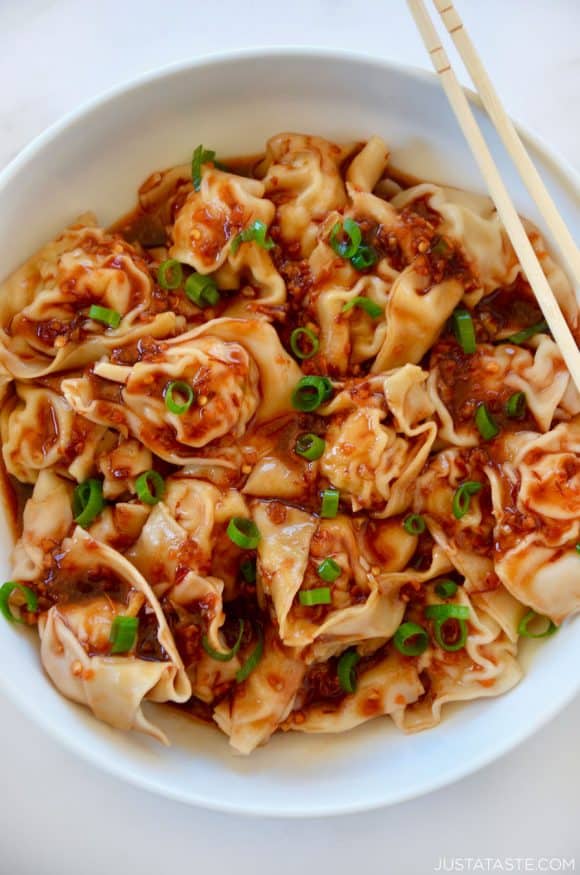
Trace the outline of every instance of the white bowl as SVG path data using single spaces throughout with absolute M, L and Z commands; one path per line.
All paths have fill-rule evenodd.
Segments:
M 132 206 L 138 185 L 151 171 L 188 160 L 193 147 L 201 142 L 226 155 L 259 151 L 269 136 L 284 129 L 316 133 L 342 141 L 378 133 L 393 147 L 393 163 L 421 177 L 482 191 L 482 182 L 434 76 L 342 52 L 285 49 L 231 54 L 179 65 L 149 74 L 88 104 L 39 137 L 0 175 L 0 266 L 5 275 L 83 210 L 93 209 L 105 225 Z M 156 716 L 174 742 L 168 750 L 140 736 L 115 732 L 94 720 L 86 710 L 61 698 L 42 673 L 34 636 L 8 624 L 0 623 L 0 678 L 8 694 L 47 730 L 75 751 L 110 772 L 160 794 L 215 809 L 264 815 L 309 816 L 357 811 L 400 801 L 432 790 L 476 770 L 518 744 L 563 707 L 580 688 L 580 623 L 572 622 L 525 659 L 528 671 L 520 685 L 503 697 L 445 710 L 442 725 L 422 734 L 404 736 L 387 720 L 372 721 L 354 732 L 334 737 L 281 734 L 249 758 L 234 757 L 224 736 L 166 708 Z M 531 152 L 574 233 L 580 231 L 578 212 L 580 188 L 573 172 L 536 142 L 527 138 Z M 507 159 L 500 158 L 500 168 L 521 212 L 542 224 Z M 2 565 L 0 579 L 10 579 L 8 526 L 1 524 Z M 477 108 L 486 135 L 491 130 Z

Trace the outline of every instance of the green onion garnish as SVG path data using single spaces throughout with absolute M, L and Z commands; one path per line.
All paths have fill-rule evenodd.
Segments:
M 155 505 L 163 498 L 165 491 L 165 484 L 162 476 L 156 470 L 148 470 L 139 475 L 135 482 L 135 486 L 138 497 L 142 502 L 148 505 Z
M 339 506 L 340 494 L 338 490 L 332 488 L 323 490 L 322 495 L 322 499 L 320 515 L 323 518 L 333 518 L 337 515 Z
M 580 542 L 576 544 L 575 547 L 577 553 L 580 554 Z
M 365 244 L 361 244 L 356 252 L 350 259 L 351 263 L 355 269 L 361 271 L 369 268 L 375 264 L 378 259 L 378 254 L 374 248 Z
M 0 611 L 7 621 L 24 624 L 26 620 L 12 613 L 9 601 L 12 594 L 15 590 L 19 591 L 25 598 L 27 610 L 30 612 L 36 612 L 38 608 L 38 599 L 36 594 L 30 587 L 11 581 L 7 581 L 0 588 Z
M 118 311 L 97 305 L 91 305 L 89 312 L 89 318 L 103 323 L 115 329 L 118 327 L 121 321 L 121 315 Z
M 256 559 L 244 559 L 240 565 L 240 571 L 245 582 L 252 584 L 256 583 L 257 575 L 257 568 Z
M 469 608 L 463 605 L 449 604 L 437 604 L 427 606 L 424 612 L 426 617 L 434 621 L 433 631 L 436 642 L 443 649 L 449 652 L 454 652 L 463 648 L 467 639 L 467 625 L 465 621 L 469 618 Z M 456 621 L 456 626 L 458 633 L 455 640 L 450 641 L 446 639 L 444 632 L 444 626 L 450 620 Z
M 312 461 L 319 459 L 323 455 L 325 448 L 325 441 L 318 436 L 312 433 L 308 433 L 299 436 L 294 447 L 296 453 L 307 460 Z
M 236 254 L 242 242 L 254 242 L 262 248 L 268 250 L 272 249 L 275 244 L 271 238 L 266 236 L 268 230 L 266 224 L 260 220 L 256 220 L 252 224 L 237 235 L 231 242 L 231 250 L 232 254 Z
M 466 622 L 462 619 L 452 618 L 448 618 L 443 620 L 435 621 L 433 629 L 435 639 L 440 648 L 448 652 L 455 652 L 463 648 L 467 640 L 468 631 Z M 453 627 L 456 631 L 455 640 L 449 640 L 445 634 L 445 625 L 451 620 Z
M 159 286 L 166 290 L 172 290 L 178 288 L 183 283 L 183 269 L 181 263 L 174 259 L 168 259 L 159 265 L 157 276 Z
M 188 276 L 184 286 L 184 291 L 189 300 L 201 308 L 209 306 L 215 306 L 221 298 L 215 281 L 212 277 L 194 272 Z
M 250 519 L 238 517 L 234 517 L 230 519 L 227 528 L 227 534 L 231 541 L 239 547 L 243 549 L 255 549 L 260 541 L 260 533 L 255 523 Z
M 111 626 L 109 640 L 112 644 L 111 653 L 114 654 L 126 653 L 131 650 L 135 643 L 137 636 L 139 621 L 137 617 L 129 616 L 116 616 Z
M 439 237 L 435 238 L 429 250 L 431 254 L 442 255 L 446 254 L 452 249 L 443 237 Z
M 313 357 L 318 352 L 319 346 L 319 340 L 312 330 L 304 327 L 300 327 L 293 330 L 290 339 L 290 346 L 293 353 L 296 357 L 302 360 L 307 360 Z M 305 353 L 301 348 L 302 338 L 307 338 L 309 347 Z
M 458 584 L 451 580 L 442 580 L 437 582 L 434 588 L 437 595 L 441 598 L 445 599 L 452 598 L 458 592 Z
M 411 622 L 405 622 L 398 627 L 393 637 L 393 643 L 397 650 L 404 655 L 409 656 L 416 656 L 421 654 L 427 649 L 429 642 L 429 638 L 425 629 L 417 623 Z
M 336 254 L 345 259 L 349 259 L 357 252 L 362 240 L 362 233 L 358 224 L 351 218 L 346 218 L 341 226 L 340 222 L 335 223 L 330 235 L 329 242 L 331 247 Z M 346 236 L 348 240 L 339 239 Z
M 301 590 L 299 593 L 299 601 L 302 606 L 311 606 L 331 604 L 332 600 L 331 595 L 331 591 L 329 587 L 320 587 L 307 590 Z
M 518 345 L 524 343 L 532 337 L 539 333 L 547 332 L 549 329 L 548 323 L 544 320 L 541 321 L 530 326 L 508 337 L 507 342 L 513 343 Z
M 196 394 L 190 385 L 183 381 L 170 381 L 164 389 L 165 404 L 167 409 L 172 413 L 176 415 L 182 415 L 187 412 L 196 399 Z M 184 400 L 181 403 L 175 399 L 174 394 L 176 392 L 183 397 Z
M 484 440 L 489 440 L 494 438 L 500 433 L 500 429 L 487 408 L 486 403 L 479 403 L 475 415 L 475 423 L 477 428 Z
M 254 649 L 246 661 L 236 673 L 236 680 L 239 684 L 245 681 L 258 665 L 263 655 L 264 643 L 263 634 L 261 626 L 257 624 L 257 630 L 258 640 Z
M 456 491 L 453 498 L 453 513 L 456 519 L 460 519 L 469 512 L 471 496 L 475 495 L 480 492 L 484 485 L 479 482 L 475 481 L 467 481 L 460 485 Z
M 521 392 L 516 392 L 509 397 L 505 406 L 506 414 L 509 418 L 516 419 L 521 419 L 525 416 L 527 404 L 525 393 Z
M 73 511 L 74 521 L 83 528 L 87 528 L 101 512 L 105 505 L 103 497 L 101 481 L 91 478 L 76 486 L 73 495 Z
M 462 348 L 464 353 L 468 354 L 472 354 L 476 352 L 476 339 L 475 330 L 472 317 L 468 311 L 463 309 L 456 309 L 453 314 L 453 325 L 456 338 Z
M 408 534 L 418 536 L 425 532 L 426 528 L 426 524 L 424 518 L 419 514 L 408 514 L 403 521 L 403 527 Z
M 552 636 L 559 628 L 547 617 L 538 614 L 531 609 L 521 620 L 518 627 L 518 632 L 521 637 L 537 639 Z M 538 633 L 534 633 L 529 630 L 529 624 L 535 620 L 541 621 L 547 624 L 544 630 Z
M 351 648 L 343 653 L 339 659 L 337 666 L 337 673 L 341 689 L 346 693 L 351 694 L 355 692 L 357 687 L 357 676 L 355 668 L 360 660 L 360 656 L 355 648 Z
M 234 644 L 230 650 L 224 652 L 215 650 L 211 645 L 207 636 L 204 634 L 201 641 L 203 650 L 212 658 L 217 661 L 226 662 L 231 660 L 237 653 L 241 645 L 245 627 L 244 620 L 240 618 L 239 621 L 239 632 Z
M 436 620 L 457 619 L 469 619 L 469 609 L 466 605 L 446 604 L 433 604 L 425 607 L 424 613 L 427 618 Z
M 202 174 L 202 165 L 206 163 L 213 163 L 216 155 L 215 151 L 205 149 L 202 145 L 198 145 L 194 151 L 192 157 L 192 179 L 194 190 L 199 191 L 201 186 Z
M 341 312 L 345 313 L 356 307 L 364 310 L 371 318 L 375 319 L 379 317 L 383 314 L 383 308 L 368 298 L 363 296 L 356 296 L 343 305 Z
M 318 566 L 317 573 L 320 578 L 326 582 L 333 582 L 341 575 L 342 571 L 341 567 L 335 560 L 330 557 L 326 557 Z
M 312 412 L 331 397 L 333 390 L 331 381 L 327 377 L 315 376 L 307 376 L 300 379 L 292 395 L 292 404 L 294 408 L 304 412 Z

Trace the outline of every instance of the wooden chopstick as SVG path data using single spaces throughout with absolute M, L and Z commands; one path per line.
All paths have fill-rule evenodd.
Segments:
M 451 106 L 489 190 L 492 199 L 545 318 L 556 341 L 576 386 L 580 389 L 580 353 L 521 221 L 470 107 L 468 100 L 452 68 L 423 0 L 406 0 L 430 56 L 435 70 L 439 76 Z
M 454 43 L 479 93 L 481 100 L 529 193 L 552 233 L 555 243 L 567 264 L 574 282 L 580 288 L 580 251 L 562 217 L 556 207 L 511 120 L 507 114 L 482 62 L 480 57 L 462 21 L 451 0 L 432 0 Z

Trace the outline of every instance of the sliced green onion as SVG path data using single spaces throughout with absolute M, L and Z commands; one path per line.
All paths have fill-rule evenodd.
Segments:
M 144 503 L 151 506 L 156 504 L 163 498 L 165 491 L 165 484 L 162 476 L 156 470 L 148 470 L 139 475 L 135 482 L 135 486 L 138 498 Z
M 375 264 L 378 259 L 378 255 L 375 249 L 371 246 L 365 244 L 361 244 L 356 252 L 350 259 L 351 263 L 355 269 L 361 271 L 369 268 Z
M 330 245 L 334 252 L 342 258 L 349 259 L 357 252 L 362 240 L 362 233 L 358 224 L 352 218 L 346 218 L 342 225 L 338 221 L 333 228 L 329 240 Z M 341 235 L 346 236 L 348 240 L 340 240 Z
M 461 619 L 465 620 L 469 618 L 469 607 L 464 605 L 448 604 L 433 604 L 425 607 L 424 613 L 427 618 L 436 620 L 457 619 Z
M 292 395 L 292 403 L 295 409 L 305 412 L 311 412 L 315 410 L 331 397 L 333 391 L 332 384 L 327 377 L 315 376 L 307 376 L 300 379 Z
M 335 518 L 338 512 L 340 496 L 340 492 L 335 489 L 325 489 L 322 493 L 322 499 L 320 515 L 323 518 Z
M 531 609 L 521 620 L 518 627 L 518 634 L 522 637 L 536 639 L 548 637 L 552 636 L 559 628 L 547 617 L 538 614 Z M 544 631 L 538 633 L 534 633 L 529 630 L 529 625 L 534 619 L 548 623 Z
M 232 254 L 236 254 L 242 242 L 254 242 L 262 248 L 266 250 L 272 249 L 275 244 L 271 238 L 266 236 L 268 230 L 266 224 L 260 220 L 256 220 L 247 228 L 242 231 L 232 240 L 231 247 Z
M 300 327 L 293 330 L 290 339 L 290 346 L 293 353 L 296 357 L 302 360 L 307 360 L 313 357 L 318 352 L 319 346 L 319 340 L 312 330 L 304 327 Z M 309 349 L 304 353 L 301 347 L 301 338 L 308 338 Z
M 234 517 L 230 519 L 227 528 L 227 534 L 231 541 L 239 547 L 243 549 L 255 549 L 260 541 L 260 533 L 255 523 L 250 519 L 239 517 Z
M 257 577 L 257 570 L 256 559 L 244 559 L 240 565 L 240 571 L 244 580 L 250 584 L 255 584 Z
M 458 584 L 451 580 L 442 580 L 437 582 L 434 588 L 435 592 L 440 598 L 446 599 L 454 597 L 458 590 Z
M 365 311 L 371 318 L 375 319 L 381 316 L 384 311 L 380 306 L 366 297 L 362 296 L 356 296 L 343 305 L 341 312 L 345 313 L 356 307 Z
M 463 605 L 449 604 L 437 604 L 427 606 L 424 611 L 425 616 L 434 621 L 433 628 L 434 636 L 437 643 L 443 650 L 450 652 L 458 651 L 464 647 L 467 639 L 467 626 L 466 621 L 469 617 L 469 608 Z M 450 621 L 454 621 L 454 626 L 458 631 L 457 640 L 449 642 L 446 638 L 444 632 L 445 624 Z
M 477 408 L 475 415 L 475 423 L 477 428 L 484 440 L 489 440 L 494 438 L 500 433 L 500 429 L 484 403 L 480 403 Z
M 417 536 L 425 532 L 426 528 L 426 524 L 424 518 L 419 514 L 414 514 L 414 513 L 406 516 L 403 522 L 403 527 L 408 534 Z
M 103 509 L 105 504 L 103 497 L 101 480 L 90 478 L 77 486 L 73 493 L 73 511 L 74 521 L 79 525 L 84 528 L 88 527 L 100 513 Z
M 452 507 L 455 518 L 459 520 L 468 513 L 471 501 L 471 496 L 475 495 L 480 492 L 484 485 L 479 482 L 475 481 L 467 481 L 460 485 L 454 494 Z
M 335 560 L 330 557 L 326 557 L 318 566 L 317 573 L 320 578 L 326 582 L 334 582 L 341 575 L 342 571 L 341 567 Z
M 544 320 L 542 320 L 508 337 L 507 342 L 513 343 L 518 345 L 524 343 L 532 337 L 539 333 L 546 333 L 549 329 L 548 323 Z
M 463 648 L 467 640 L 468 631 L 466 623 L 464 619 L 452 617 L 434 621 L 433 631 L 435 639 L 440 648 L 448 652 L 455 652 Z M 444 631 L 445 624 L 451 621 L 454 627 L 458 632 L 457 638 L 454 642 L 446 639 Z
M 245 627 L 244 620 L 240 618 L 239 621 L 239 632 L 235 642 L 231 649 L 225 652 L 219 651 L 213 648 L 210 643 L 208 637 L 204 634 L 202 638 L 202 648 L 210 657 L 217 661 L 226 662 L 231 660 L 237 653 L 241 645 Z
M 312 433 L 308 433 L 299 436 L 294 447 L 296 453 L 307 460 L 312 461 L 319 459 L 323 455 L 325 448 L 325 441 L 318 436 Z
M 356 649 L 352 648 L 344 652 L 339 659 L 337 666 L 337 673 L 341 689 L 346 693 L 351 694 L 355 692 L 357 687 L 357 677 L 355 668 L 361 658 Z
M 302 606 L 308 606 L 306 607 L 332 604 L 331 591 L 329 587 L 320 587 L 307 590 L 303 590 L 299 591 L 299 601 Z
M 444 255 L 449 252 L 451 248 L 444 238 L 438 237 L 435 243 L 434 241 L 430 248 L 430 253 L 438 255 Z
M 425 629 L 417 623 L 411 622 L 405 622 L 398 627 L 393 637 L 393 643 L 397 650 L 404 655 L 409 656 L 416 656 L 421 654 L 427 649 L 429 642 L 429 638 Z
M 0 612 L 8 621 L 22 624 L 26 623 L 24 619 L 12 613 L 9 602 L 11 594 L 15 591 L 19 591 L 25 598 L 27 610 L 33 613 L 37 611 L 38 607 L 38 599 L 36 594 L 30 587 L 11 581 L 7 581 L 0 588 Z
M 257 624 L 257 632 L 258 640 L 256 645 L 246 661 L 236 673 L 236 680 L 239 684 L 246 680 L 255 669 L 261 660 L 263 654 L 264 644 L 263 634 L 261 626 Z
M 516 419 L 522 419 L 525 415 L 527 404 L 526 396 L 524 392 L 516 392 L 509 397 L 505 406 L 506 413 L 509 418 Z
M 203 147 L 203 145 L 198 145 L 194 151 L 192 157 L 192 179 L 194 190 L 199 191 L 201 186 L 202 174 L 202 165 L 208 163 L 214 162 L 216 153 L 212 150 L 208 150 Z
M 116 616 L 112 622 L 109 639 L 112 645 L 111 650 L 112 654 L 126 653 L 132 649 L 136 641 L 139 622 L 138 618 L 133 616 Z
M 157 276 L 159 286 L 166 290 L 172 290 L 181 286 L 183 279 L 183 269 L 181 263 L 174 259 L 167 259 L 159 265 Z
M 576 544 L 575 548 L 578 554 L 579 553 L 580 555 L 580 542 Z
M 468 354 L 472 354 L 476 352 L 476 338 L 474 324 L 471 315 L 467 310 L 461 309 L 456 309 L 453 314 L 453 320 L 454 332 L 457 340 L 462 348 L 464 353 Z
M 93 320 L 101 322 L 115 329 L 118 327 L 121 321 L 121 315 L 118 311 L 97 305 L 91 305 L 89 312 L 89 318 Z
M 196 394 L 190 385 L 183 381 L 172 381 L 165 386 L 164 395 L 166 408 L 172 413 L 178 415 L 182 415 L 187 412 L 196 399 Z M 174 395 L 175 391 L 186 399 L 181 403 L 175 400 Z
M 197 273 L 192 273 L 187 279 L 184 286 L 184 291 L 189 300 L 201 308 L 209 306 L 215 306 L 221 298 L 215 280 L 210 276 Z

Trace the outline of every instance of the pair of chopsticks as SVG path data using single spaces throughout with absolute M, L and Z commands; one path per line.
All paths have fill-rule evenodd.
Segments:
M 471 109 L 469 102 L 454 72 L 423 0 L 406 0 L 460 126 L 487 185 L 492 199 L 542 311 L 576 386 L 580 389 L 580 351 L 563 315 Z M 511 121 L 507 115 L 457 11 L 450 0 L 432 0 L 453 40 L 478 91 L 483 104 L 530 194 L 554 237 L 576 286 L 580 288 L 580 252 L 530 158 Z

